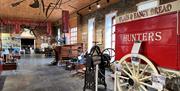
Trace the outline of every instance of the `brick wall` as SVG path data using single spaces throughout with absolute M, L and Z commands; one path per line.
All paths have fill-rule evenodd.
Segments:
M 88 19 L 93 18 L 94 16 L 95 20 L 95 31 L 93 32 L 100 33 L 97 31 L 102 31 L 102 36 L 95 36 L 97 37 L 93 36 L 96 38 L 94 41 L 98 41 L 100 37 L 101 39 L 102 37 L 102 49 L 104 46 L 104 42 L 105 38 L 104 38 L 105 22 L 105 15 L 109 13 L 114 11 L 118 11 L 117 15 L 122 15 L 127 13 L 134 12 L 137 10 L 136 4 L 142 1 L 146 1 L 144 0 L 121 0 L 117 3 L 113 4 L 109 6 L 98 10 L 89 14 L 85 15 L 81 16 L 83 15 L 78 15 L 78 19 L 77 23 L 78 29 L 78 42 L 82 42 L 85 43 L 86 46 L 85 46 L 87 49 L 87 43 L 88 37 L 87 39 L 88 32 L 87 34 L 88 28 Z M 176 0 L 160 0 L 160 4 L 162 4 L 174 1 Z M 87 38 L 82 38 L 85 37 Z
M 94 16 L 95 20 L 95 31 L 94 31 L 96 36 L 94 36 L 94 41 L 96 41 L 100 43 L 102 48 L 104 47 L 104 42 L 105 38 L 104 38 L 105 22 L 105 15 L 115 11 L 118 11 L 118 15 L 121 14 L 123 14 L 131 12 L 136 11 L 136 4 L 134 4 L 138 2 L 137 0 L 136 2 L 132 0 L 126 0 L 123 2 L 121 1 L 115 4 L 113 4 L 105 8 L 100 9 L 92 13 L 82 16 L 81 17 L 81 21 L 78 26 L 78 31 L 82 31 L 80 32 L 87 35 L 85 37 L 89 36 L 88 35 L 87 30 L 88 32 L 88 19 L 93 18 Z M 77 42 L 84 42 L 86 45 L 86 49 L 87 47 L 87 42 L 88 38 L 80 38 L 82 39 Z M 84 36 L 80 36 L 78 38 L 82 37 Z M 81 40 L 84 39 L 86 40 Z M 100 33 L 102 34 L 99 34 Z

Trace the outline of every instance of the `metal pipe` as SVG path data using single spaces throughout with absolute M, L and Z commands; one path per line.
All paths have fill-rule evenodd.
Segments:
M 59 1 L 61 6 L 62 0 L 58 0 L 58 1 L 53 8 L 50 13 L 44 21 L 45 23 L 50 16 L 59 3 Z

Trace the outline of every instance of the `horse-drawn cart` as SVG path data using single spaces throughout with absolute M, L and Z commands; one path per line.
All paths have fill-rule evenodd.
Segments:
M 157 7 L 142 11 L 132 13 L 116 17 L 116 41 L 115 51 L 116 55 L 115 58 L 120 66 L 120 68 L 115 70 L 115 91 L 124 91 L 128 90 L 133 91 L 158 91 L 167 89 L 171 91 L 180 91 L 180 28 L 180 11 L 179 13 L 180 7 L 180 0 L 173 2 L 167 4 L 161 5 Z

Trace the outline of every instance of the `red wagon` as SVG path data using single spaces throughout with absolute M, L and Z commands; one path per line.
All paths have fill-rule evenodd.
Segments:
M 174 2 L 162 5 L 161 6 L 146 10 L 132 13 L 116 17 L 117 22 L 115 26 L 116 26 L 116 40 L 115 51 L 116 55 L 115 59 L 117 60 L 120 65 L 120 70 L 115 71 L 115 91 L 119 91 L 120 90 L 124 91 L 128 89 L 132 91 L 145 91 L 164 90 L 167 84 L 167 79 L 175 79 L 179 80 L 180 76 L 180 11 L 179 13 L 180 7 L 180 1 L 176 1 Z M 141 41 L 141 46 L 138 54 L 133 54 L 132 51 L 133 44 L 137 41 Z

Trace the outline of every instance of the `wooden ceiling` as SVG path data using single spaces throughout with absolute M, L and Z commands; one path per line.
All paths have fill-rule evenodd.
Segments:
M 56 21 L 61 18 L 61 14 L 62 10 L 69 10 L 70 14 L 78 12 L 79 13 L 84 15 L 91 12 L 88 11 L 89 8 L 88 5 L 91 5 L 92 12 L 97 9 L 96 6 L 96 2 L 98 1 L 101 6 L 101 8 L 105 7 L 110 4 L 118 2 L 119 0 L 42 0 L 43 1 L 44 1 L 45 11 L 43 11 L 41 0 L 39 0 L 39 8 L 33 8 L 29 6 L 30 4 L 34 3 L 34 0 L 4 0 L 0 0 L 0 18 L 3 19 L 23 20 L 39 21 L 43 21 L 47 18 L 46 13 L 47 8 L 50 3 L 53 3 L 51 8 L 48 11 L 48 16 L 53 9 L 52 15 L 51 13 L 50 17 L 46 20 L 51 21 Z M 17 3 L 15 2 L 20 2 L 16 7 L 11 5 Z M 56 8 L 53 11 L 55 4 L 59 1 Z M 110 2 L 108 3 L 107 1 L 108 1 Z M 21 2 L 19 1 L 23 1 Z

